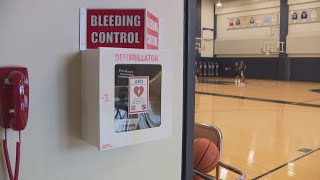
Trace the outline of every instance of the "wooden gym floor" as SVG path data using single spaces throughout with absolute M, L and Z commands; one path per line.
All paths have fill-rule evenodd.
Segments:
M 265 80 L 247 80 L 246 86 L 242 87 L 235 87 L 233 79 L 221 78 L 199 78 L 199 82 L 196 85 L 196 93 L 195 118 L 196 122 L 214 125 L 220 128 L 223 134 L 223 150 L 222 161 L 231 165 L 243 171 L 247 174 L 247 179 L 259 180 L 285 180 L 289 179 L 306 180 L 320 180 L 320 171 L 319 167 L 320 161 L 320 83 L 302 82 L 292 82 Z M 221 179 L 234 180 L 237 176 L 225 170 L 221 170 Z

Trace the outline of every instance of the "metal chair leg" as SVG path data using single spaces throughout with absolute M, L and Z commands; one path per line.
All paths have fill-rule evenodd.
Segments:
M 218 164 L 216 167 L 216 180 L 220 180 L 220 166 Z

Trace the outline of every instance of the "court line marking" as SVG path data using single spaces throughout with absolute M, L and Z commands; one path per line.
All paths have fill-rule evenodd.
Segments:
M 319 98 L 317 99 L 306 100 L 302 101 L 301 101 L 297 103 L 302 103 L 309 102 L 316 101 L 320 100 Z
M 252 179 L 253 180 L 257 180 L 274 172 L 288 165 L 301 159 L 316 152 L 320 150 L 320 148 L 319 148 L 317 149 L 316 149 L 310 152 L 296 158 L 287 162 L 288 163 L 285 163 L 267 172 Z
M 196 91 L 195 93 L 197 94 L 208 95 L 221 97 L 232 98 L 248 100 L 258 101 L 265 102 L 275 103 L 282 104 L 291 105 L 304 106 L 309 107 L 320 108 L 320 105 L 315 104 L 311 104 L 302 102 L 295 102 L 280 100 L 276 100 L 260 98 L 250 97 L 243 96 L 229 95 L 224 94 L 212 93 L 202 92 Z

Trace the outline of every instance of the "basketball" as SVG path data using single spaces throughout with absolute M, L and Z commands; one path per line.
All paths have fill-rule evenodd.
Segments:
M 193 168 L 203 173 L 208 173 L 212 171 L 217 165 L 218 164 L 220 155 L 219 154 L 219 150 L 215 144 L 211 141 L 207 139 L 203 138 L 199 138 L 194 140 L 194 159 Z

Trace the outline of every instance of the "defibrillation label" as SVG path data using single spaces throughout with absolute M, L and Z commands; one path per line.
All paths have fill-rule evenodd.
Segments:
M 129 114 L 134 114 L 147 113 L 149 109 L 149 77 L 147 76 L 132 76 L 134 77 L 129 77 L 129 102 L 128 104 Z

